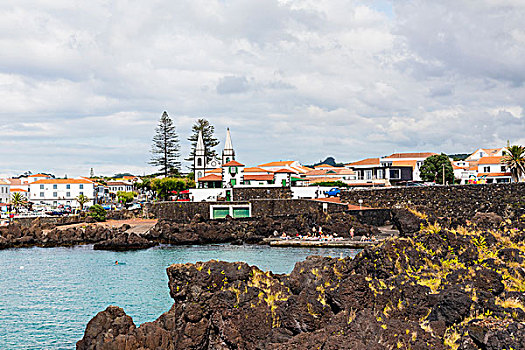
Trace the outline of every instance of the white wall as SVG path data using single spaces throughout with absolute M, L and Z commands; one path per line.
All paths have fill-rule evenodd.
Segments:
M 316 198 L 316 191 L 319 190 L 319 197 L 317 198 L 324 198 L 326 197 L 324 193 L 325 191 L 329 191 L 329 190 L 334 187 L 319 186 L 321 187 L 315 186 L 311 186 L 307 187 L 291 187 L 294 199 L 305 198 Z
M 197 188 L 193 189 L 189 189 L 189 194 L 190 200 L 197 202 L 206 201 L 216 201 L 217 197 L 225 197 L 226 193 L 226 189 L 220 188 L 216 188 L 204 189 Z
M 84 208 L 93 205 L 94 188 L 93 184 L 83 184 L 74 183 L 70 184 L 70 188 L 68 189 L 66 184 L 61 183 L 57 184 L 48 183 L 44 184 L 39 184 L 32 183 L 30 186 L 30 198 L 31 202 L 36 203 L 44 202 L 45 204 L 53 206 L 62 204 L 63 205 L 71 205 L 71 207 L 80 207 L 79 203 L 74 199 L 82 194 L 89 198 L 91 200 L 84 204 Z M 54 186 L 55 184 L 57 188 L 55 190 Z M 84 185 L 81 189 L 80 185 Z

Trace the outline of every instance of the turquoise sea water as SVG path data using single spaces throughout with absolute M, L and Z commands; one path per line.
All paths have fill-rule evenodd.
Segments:
M 137 325 L 155 319 L 170 308 L 173 302 L 169 295 L 165 268 L 174 263 L 205 261 L 212 259 L 228 261 L 242 261 L 276 273 L 290 273 L 296 262 L 310 255 L 341 256 L 355 256 L 357 250 L 347 249 L 305 248 L 272 248 L 265 246 L 208 245 L 200 246 L 158 247 L 146 250 L 131 252 L 94 251 L 90 245 L 71 248 L 44 248 L 12 249 L 0 251 L 0 349 L 74 349 L 76 341 L 81 338 L 88 322 L 92 317 L 110 305 L 121 306 Z M 115 265 L 116 259 L 125 265 Z

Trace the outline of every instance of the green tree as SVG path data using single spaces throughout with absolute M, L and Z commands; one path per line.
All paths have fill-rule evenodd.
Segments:
M 106 220 L 106 211 L 101 205 L 97 204 L 95 204 L 89 208 L 89 215 L 92 217 L 97 221 L 101 222 Z
M 117 194 L 118 201 L 123 204 L 131 203 L 133 200 L 136 194 L 134 192 L 118 191 Z
M 82 209 L 83 211 L 84 204 L 88 202 L 90 199 L 86 196 L 82 194 L 79 195 L 79 196 L 74 199 L 79 203 L 81 211 Z
M 501 162 L 510 170 L 512 177 L 513 182 L 519 182 L 521 178 L 525 175 L 525 147 L 518 145 L 513 145 L 511 146 L 509 140 L 507 143 L 507 150 L 504 155 Z
M 16 212 L 18 212 L 19 208 L 24 205 L 27 202 L 25 197 L 18 192 L 15 192 L 11 197 L 11 201 L 10 201 Z
M 151 183 L 151 188 L 157 193 L 157 197 L 161 200 L 168 200 L 171 195 L 172 195 L 172 191 L 181 191 L 185 190 L 189 188 L 193 185 L 194 187 L 194 183 L 192 180 L 184 178 L 165 178 L 163 179 L 154 179 Z
M 179 173 L 181 163 L 178 161 L 180 148 L 178 136 L 173 122 L 165 110 L 161 117 L 157 128 L 156 128 L 151 151 L 152 155 L 149 164 L 159 167 L 160 173 L 166 177 L 169 175 Z
M 141 182 L 136 182 L 135 184 L 135 188 L 138 190 L 142 190 L 147 191 L 151 190 L 151 179 L 149 178 L 143 178 Z
M 192 131 L 193 133 L 188 139 L 192 144 L 190 155 L 184 160 L 192 162 L 191 170 L 194 170 L 193 161 L 195 153 L 195 150 L 198 139 L 199 131 L 202 131 L 204 147 L 205 147 L 205 156 L 209 159 L 216 157 L 217 155 L 216 151 L 213 148 L 217 146 L 219 142 L 214 136 L 214 126 L 211 125 L 208 120 L 201 118 L 196 121 L 192 127 Z
M 453 183 L 454 179 L 454 174 L 453 170 L 452 165 L 447 155 L 443 154 L 431 156 L 425 159 L 420 169 L 420 176 L 423 181 L 430 182 L 435 182 L 439 184 L 443 184 L 443 170 L 445 173 L 445 182 L 449 183 Z

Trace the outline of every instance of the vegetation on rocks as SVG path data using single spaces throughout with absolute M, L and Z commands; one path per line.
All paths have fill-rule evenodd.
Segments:
M 167 269 L 171 296 L 175 302 L 172 308 L 153 322 L 136 327 L 122 309 L 111 307 L 99 313 L 88 325 L 83 339 L 77 343 L 77 349 L 158 348 L 187 349 L 470 349 L 525 349 L 525 215 L 512 221 L 488 214 L 461 226 L 451 224 L 450 220 L 436 219 L 427 213 L 399 210 L 393 219 L 402 230 L 402 237 L 388 240 L 377 246 L 365 249 L 353 259 L 311 257 L 297 264 L 290 275 L 276 275 L 242 263 L 211 262 L 173 265 Z

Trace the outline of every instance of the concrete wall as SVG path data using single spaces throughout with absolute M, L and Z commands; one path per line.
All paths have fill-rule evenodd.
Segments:
M 512 215 L 525 215 L 525 183 L 508 184 L 467 185 L 449 186 L 407 187 L 372 189 L 349 190 L 342 193 L 342 200 L 357 205 L 359 199 L 363 199 L 363 205 L 381 208 L 390 208 L 402 206 L 421 207 L 438 216 L 446 216 L 450 217 L 459 216 L 471 217 L 477 212 L 494 212 L 501 216 Z

